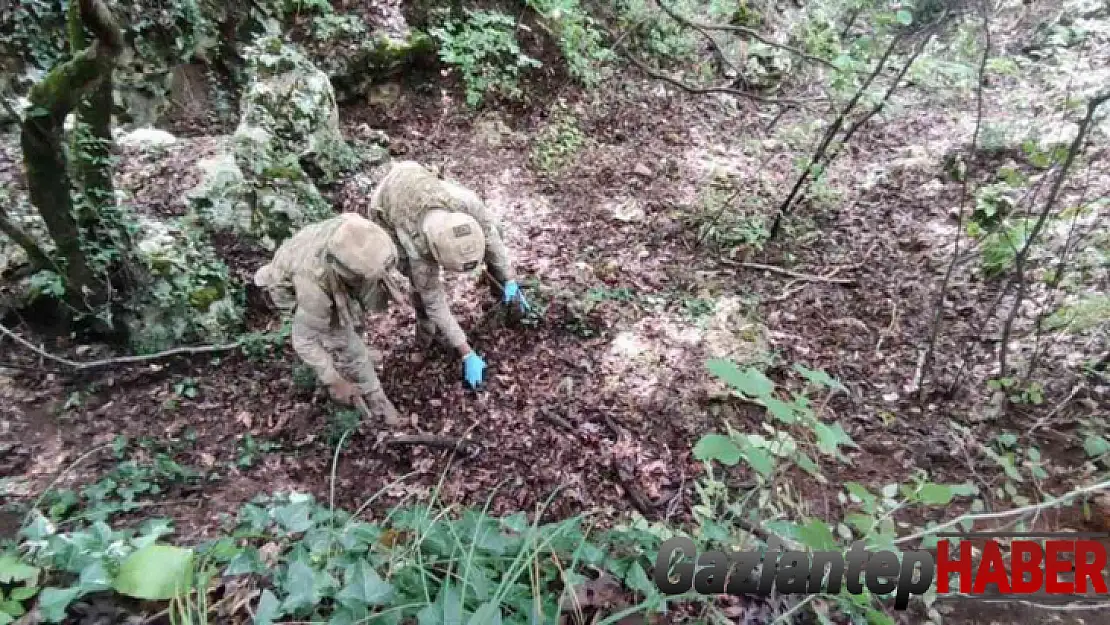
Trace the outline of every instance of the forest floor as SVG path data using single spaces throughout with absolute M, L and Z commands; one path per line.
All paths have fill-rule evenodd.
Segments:
M 0 374 L 0 501 L 26 501 L 43 492 L 68 466 L 93 449 L 57 486 L 93 484 L 119 463 L 109 450 L 117 436 L 153 441 L 147 453 L 165 452 L 210 479 L 174 485 L 149 503 L 186 541 L 211 536 L 221 518 L 260 493 L 297 490 L 353 509 L 384 488 L 374 512 L 406 498 L 425 499 L 440 482 L 443 502 L 482 505 L 492 495 L 492 512 L 532 510 L 557 491 L 548 511 L 552 519 L 598 509 L 612 519 L 650 502 L 641 512 L 681 523 L 697 500 L 692 481 L 705 469 L 690 453 L 699 436 L 724 428 L 759 431 L 763 413 L 721 391 L 704 367 L 709 356 L 768 363 L 767 375 L 785 388 L 800 387 L 792 363 L 826 371 L 849 389 L 829 401 L 824 419 L 839 422 L 860 447 L 847 450 L 848 463 L 822 465 L 827 482 L 817 483 L 800 471 L 782 481 L 781 494 L 812 515 L 833 519 L 845 511 L 837 495 L 848 480 L 879 488 L 926 470 L 933 482 L 975 482 L 991 492 L 1006 479 L 1001 467 L 984 463 L 956 422 L 982 442 L 1006 431 L 1025 435 L 1041 416 L 1052 415 L 1029 439 L 1039 445 L 1049 477 L 1039 484 L 1018 485 L 1022 493 L 1061 492 L 1090 470 L 1073 428 L 1079 417 L 1106 410 L 1106 389 L 1090 388 L 1061 405 L 1075 381 L 1068 370 L 1044 371 L 1047 403 L 988 415 L 991 342 L 972 342 L 975 311 L 998 286 L 958 269 L 931 380 L 950 380 L 965 361 L 971 363 L 957 392 L 916 401 L 915 373 L 950 250 L 962 185 L 943 175 L 944 156 L 967 145 L 974 124 L 974 92 L 940 106 L 925 86 L 909 85 L 895 95 L 896 105 L 862 130 L 829 174 L 835 198 L 803 204 L 780 240 L 761 251 L 700 245 L 690 222 L 716 171 L 739 180 L 741 205 L 774 207 L 793 181 L 791 155 L 808 147 L 804 112 L 793 111 L 771 122 L 747 102 L 679 94 L 653 83 L 626 77 L 599 93 L 560 92 L 586 139 L 564 168 L 543 172 L 530 161 L 546 121 L 541 114 L 474 114 L 406 84 L 391 103 L 345 106 L 342 123 L 349 137 L 373 128 L 388 132 L 394 157 L 443 166 L 447 175 L 480 193 L 505 226 L 506 241 L 529 294 L 544 313 L 535 328 L 504 323 L 496 300 L 471 277 L 450 279 L 453 311 L 488 365 L 486 386 L 476 393 L 463 389 L 459 360 L 445 353 L 418 353 L 411 311 L 395 308 L 366 322 L 367 343 L 382 354 L 379 372 L 386 391 L 410 423 L 403 432 L 466 435 L 482 445 L 478 457 L 448 462 L 448 452 L 419 448 L 379 449 L 379 425 L 364 422 L 336 456 L 341 424 L 322 393 L 297 387 L 292 372 L 298 361 L 288 343 L 273 357 L 252 360 L 241 354 L 110 370 L 83 378 L 58 371 L 5 339 Z M 181 215 L 194 161 L 213 149 L 212 137 L 179 135 L 179 141 L 156 155 L 124 150 L 117 179 L 140 211 Z M 338 210 L 366 212 L 368 171 L 353 174 L 328 192 Z M 1078 507 L 1041 514 L 1038 528 L 1104 528 L 1106 518 L 1085 519 Z M 266 257 L 233 241 L 218 243 L 244 283 Z M 987 86 L 987 119 L 1013 115 L 1014 79 Z M 15 136 L 0 146 L 0 182 L 22 188 Z M 1090 164 L 1088 198 L 1110 191 L 1110 164 L 1092 154 Z M 50 352 L 85 360 L 102 355 L 98 349 L 56 339 L 42 346 Z M 276 314 L 252 308 L 250 330 L 276 330 Z M 743 266 L 756 261 L 827 279 L 813 280 Z M 956 502 L 930 520 L 942 521 L 967 510 Z M 0 519 L 0 535 L 13 530 L 14 519 Z M 964 621 L 1006 619 L 998 611 Z M 1040 612 L 1013 618 L 1049 619 Z

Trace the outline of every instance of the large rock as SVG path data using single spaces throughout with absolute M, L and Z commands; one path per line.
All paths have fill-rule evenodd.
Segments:
M 298 49 L 275 36 L 263 36 L 247 49 L 250 78 L 241 102 L 241 118 L 236 134 L 237 145 L 243 139 L 251 148 L 242 154 L 251 159 L 250 168 L 256 171 L 291 154 L 315 170 L 314 175 L 324 182 L 334 181 L 341 173 L 354 167 L 360 161 L 354 151 L 343 138 L 339 128 L 338 108 L 334 91 L 327 74 L 319 69 Z
M 230 278 L 228 269 L 202 232 L 176 221 L 165 222 L 139 216 L 135 255 L 146 268 L 145 284 L 137 290 L 129 307 L 131 314 L 127 321 L 133 345 L 138 351 L 159 351 L 183 342 L 217 343 L 229 341 L 240 328 L 243 312 L 239 289 Z
M 198 163 L 203 179 L 184 199 L 203 224 L 217 231 L 230 231 L 251 239 L 270 251 L 299 228 L 334 214 L 314 183 L 330 183 L 363 161 L 339 131 L 337 102 L 327 75 L 315 67 L 302 52 L 273 35 L 262 36 L 248 49 L 250 78 L 241 103 L 241 121 L 221 154 Z

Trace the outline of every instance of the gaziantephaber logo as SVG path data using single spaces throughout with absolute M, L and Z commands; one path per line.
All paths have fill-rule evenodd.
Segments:
M 875 595 L 894 595 L 894 609 L 906 610 L 911 595 L 922 595 L 934 588 L 937 598 L 991 601 L 1023 601 L 1041 604 L 1069 604 L 1110 600 L 1107 579 L 1107 547 L 1100 539 L 1110 538 L 1110 534 L 981 532 L 975 533 L 938 533 L 935 557 L 931 550 L 910 550 L 897 553 L 891 550 L 868 551 L 863 542 L 855 542 L 848 551 L 780 551 L 781 542 L 773 536 L 764 551 L 698 552 L 692 540 L 684 537 L 671 538 L 661 545 L 653 571 L 653 581 L 662 593 L 670 595 L 686 594 L 692 589 L 700 594 L 767 595 L 774 589 L 781 594 L 862 594 L 865 588 Z

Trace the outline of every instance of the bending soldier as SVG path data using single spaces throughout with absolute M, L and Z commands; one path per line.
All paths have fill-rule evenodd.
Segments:
M 481 383 L 485 362 L 471 348 L 465 334 L 450 311 L 440 271 L 469 272 L 484 260 L 491 275 L 502 287 L 502 303 L 507 304 L 516 301 L 524 312 L 529 307 L 520 289 L 497 224 L 477 194 L 459 185 L 441 178 L 416 162 L 404 161 L 393 165 L 372 195 L 370 202 L 370 215 L 393 235 L 401 256 L 400 267 L 413 285 L 411 300 L 417 314 L 417 339 L 424 347 L 437 340 L 458 351 L 463 361 L 464 378 L 472 388 Z
M 305 227 L 281 245 L 270 263 L 260 268 L 254 276 L 255 284 L 267 290 L 274 305 L 285 313 L 293 313 L 292 338 L 293 347 L 302 360 L 310 366 L 335 400 L 350 405 L 357 396 L 365 397 L 372 413 L 383 418 L 388 425 L 395 426 L 402 423 L 393 405 L 384 392 L 375 372 L 372 358 L 358 331 L 364 313 L 385 311 L 391 298 L 399 302 L 405 301 L 398 289 L 397 278 L 389 274 L 396 269 L 398 253 L 389 235 L 376 224 L 354 213 L 343 214 Z

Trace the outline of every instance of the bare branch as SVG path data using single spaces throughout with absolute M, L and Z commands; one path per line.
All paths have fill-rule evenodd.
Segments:
M 901 36 L 894 36 L 876 66 L 826 131 L 808 164 L 800 174 L 789 194 L 779 207 L 768 236 L 768 241 L 773 240 L 777 235 L 784 217 L 788 214 L 792 204 L 813 172 L 814 166 L 820 162 L 829 146 L 849 115 L 870 85 L 879 75 L 901 40 Z
M 181 355 L 195 355 L 217 353 L 230 351 L 240 346 L 241 342 L 219 345 L 212 345 L 185 347 L 176 348 L 152 354 L 111 358 L 85 362 L 79 362 L 51 354 L 24 339 L 5 326 L 0 323 L 0 334 L 4 334 L 26 348 L 44 358 L 64 365 L 78 371 L 86 371 L 113 366 L 145 363 Z
M 746 262 L 735 262 L 728 259 L 718 259 L 722 264 L 739 266 L 744 268 L 769 271 L 792 277 L 802 281 L 849 285 L 855 284 L 855 280 L 846 278 L 838 278 L 801 273 L 775 266 L 760 263 Z
M 722 64 L 727 65 L 729 69 L 739 74 L 740 70 L 728 57 L 718 42 L 708 30 L 680 15 L 665 3 L 660 0 L 657 0 L 657 3 L 663 11 L 676 21 L 697 31 L 703 38 L 707 40 L 712 48 L 715 55 Z
M 1015 300 L 1003 327 L 1001 343 L 999 347 L 999 357 L 1000 375 L 1006 376 L 1007 369 L 1008 345 L 1015 319 L 1024 297 L 1027 285 L 1024 274 L 1025 263 L 1035 242 L 1056 205 L 1061 190 L 1069 170 L 1085 141 L 1097 109 L 1110 98 L 1110 89 L 1095 96 L 1088 102 L 1086 114 L 1080 124 L 1076 136 L 1069 149 L 1064 162 L 1034 226 L 1022 248 L 1015 257 L 1014 268 L 1018 281 L 1018 287 Z
M 921 369 L 921 382 L 918 399 L 919 403 L 924 403 L 926 391 L 925 379 L 929 374 L 935 354 L 935 348 L 942 321 L 943 311 L 952 274 L 959 258 L 959 250 L 967 201 L 969 196 L 968 187 L 970 172 L 964 172 L 962 184 L 961 199 L 958 211 L 957 222 L 954 235 L 954 248 L 952 257 L 941 283 L 939 296 L 935 308 L 929 337 Z M 983 20 L 984 46 L 977 74 L 977 110 L 975 124 L 970 144 L 969 155 L 975 153 L 983 118 L 984 82 L 987 62 L 990 56 L 991 46 L 990 17 L 985 8 L 982 12 Z
M 701 95 L 718 93 L 731 95 L 759 102 L 771 104 L 788 104 L 802 106 L 820 101 L 820 99 L 806 100 L 770 98 L 727 87 L 699 87 L 688 84 L 650 67 L 625 49 L 625 56 L 642 71 L 652 78 L 666 82 L 688 93 Z
M 824 59 L 807 53 L 795 47 L 770 40 L 753 29 L 744 26 L 724 24 L 711 24 L 698 21 L 680 15 L 675 10 L 662 0 L 655 0 L 661 9 L 673 19 L 687 26 L 700 31 L 715 31 L 739 33 L 746 35 L 769 46 L 781 49 L 812 62 L 824 65 L 835 70 L 840 71 L 835 65 Z

